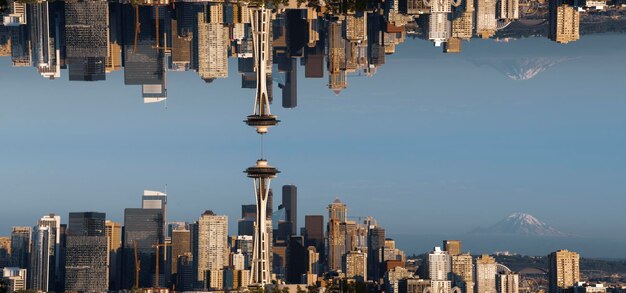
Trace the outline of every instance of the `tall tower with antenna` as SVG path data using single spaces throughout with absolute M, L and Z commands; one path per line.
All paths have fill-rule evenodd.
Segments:
M 267 217 L 266 213 L 271 179 L 275 178 L 280 171 L 269 165 L 267 161 L 263 159 L 258 159 L 255 166 L 248 168 L 244 171 L 248 177 L 253 179 L 256 201 L 256 216 L 253 249 L 253 255 L 251 275 L 251 284 L 262 287 L 271 282 L 271 275 L 269 259 L 270 249 L 270 243 L 269 234 L 267 230 Z
M 244 122 L 250 126 L 256 128 L 257 133 L 262 134 L 267 133 L 269 127 L 277 125 L 279 121 L 276 115 L 272 115 L 270 111 L 270 106 L 267 85 L 267 68 L 271 54 L 270 45 L 270 34 L 272 11 L 262 6 L 256 7 L 250 9 L 250 13 L 253 43 L 254 69 L 256 73 L 256 91 L 254 105 L 253 114 L 248 116 Z

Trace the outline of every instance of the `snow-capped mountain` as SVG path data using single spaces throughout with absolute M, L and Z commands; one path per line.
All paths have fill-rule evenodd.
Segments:
M 480 65 L 487 65 L 497 70 L 512 80 L 529 80 L 548 69 L 571 59 L 571 58 L 560 57 L 558 58 L 539 57 L 537 58 L 509 58 L 499 59 L 491 58 L 474 61 Z
M 522 213 L 514 213 L 492 226 L 487 228 L 479 228 L 473 231 L 474 234 L 505 234 L 512 235 L 535 236 L 570 236 L 554 228 L 539 220 L 530 214 Z

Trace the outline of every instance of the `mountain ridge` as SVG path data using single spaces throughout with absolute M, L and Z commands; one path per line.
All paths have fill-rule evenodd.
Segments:
M 470 234 L 480 234 L 503 235 L 539 236 L 555 236 L 559 237 L 574 236 L 558 230 L 541 221 L 528 213 L 517 212 L 511 214 L 490 227 L 485 228 L 479 227 L 470 232 Z

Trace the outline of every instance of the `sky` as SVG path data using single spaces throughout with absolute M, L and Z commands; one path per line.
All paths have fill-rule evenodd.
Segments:
M 337 197 L 348 205 L 350 217 L 373 216 L 390 234 L 413 235 L 430 234 L 463 235 L 480 226 L 490 226 L 513 212 L 527 212 L 561 231 L 586 237 L 625 238 L 626 226 L 622 213 L 626 202 L 626 96 L 624 90 L 626 35 L 592 35 L 565 46 L 540 37 L 503 42 L 473 39 L 459 55 L 443 54 L 428 41 L 407 39 L 372 77 L 349 76 L 348 88 L 337 95 L 327 88 L 328 79 L 304 79 L 303 67 L 299 69 L 297 109 L 281 109 L 277 87 L 272 111 L 282 122 L 265 136 L 265 157 L 282 172 L 272 183 L 278 205 L 282 184 L 298 185 L 299 224 L 303 226 L 305 214 L 327 214 L 325 207 Z M 42 215 L 53 212 L 67 218 L 68 212 L 89 211 L 107 212 L 107 217 L 122 222 L 124 208 L 139 207 L 143 189 L 164 190 L 167 184 L 169 220 L 195 221 L 205 209 L 229 216 L 231 233 L 235 233 L 241 205 L 254 203 L 252 183 L 242 172 L 260 157 L 260 136 L 242 122 L 252 111 L 254 90 L 241 88 L 235 59 L 230 61 L 229 77 L 206 85 L 195 72 L 169 73 L 167 109 L 164 104 L 143 104 L 139 86 L 124 86 L 122 71 L 107 75 L 107 82 L 68 82 L 66 70 L 60 80 L 51 81 L 41 78 L 33 68 L 10 68 L 10 58 L 0 56 L 0 236 L 10 234 L 11 225 L 34 225 Z M 547 64 L 553 64 L 530 80 L 513 80 L 505 76 L 512 64 Z

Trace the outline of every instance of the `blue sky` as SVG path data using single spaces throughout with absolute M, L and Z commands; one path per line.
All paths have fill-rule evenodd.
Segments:
M 337 96 L 326 88 L 327 79 L 304 79 L 302 67 L 299 76 L 299 100 L 297 109 L 282 109 L 277 102 L 271 110 L 284 122 L 271 129 L 265 140 L 267 158 L 283 172 L 271 183 L 276 189 L 285 183 L 298 185 L 301 225 L 305 214 L 326 214 L 325 206 L 337 197 L 348 203 L 350 216 L 373 216 L 393 234 L 462 234 L 479 226 L 488 226 L 515 211 L 527 212 L 563 231 L 583 236 L 624 237 L 626 224 L 622 217 L 626 190 L 626 102 L 624 87 L 626 35 L 598 35 L 584 37 L 577 42 L 562 46 L 545 39 L 530 38 L 506 43 L 478 40 L 465 44 L 461 55 L 446 55 L 426 41 L 408 39 L 372 78 L 350 76 L 348 89 Z M 168 184 L 170 219 L 193 221 L 207 208 L 229 216 L 232 232 L 240 215 L 240 205 L 254 202 L 251 182 L 241 172 L 259 157 L 259 136 L 241 121 L 252 111 L 253 90 L 241 89 L 235 59 L 230 61 L 230 78 L 206 84 L 193 72 L 168 74 L 168 110 L 162 104 L 143 105 L 138 86 L 124 86 L 122 71 L 107 76 L 107 82 L 68 82 L 66 70 L 61 80 L 45 81 L 31 68 L 10 68 L 10 60 L 2 56 L 0 60 L 0 166 L 0 235 L 9 234 L 11 225 L 33 225 L 40 216 L 52 211 L 66 217 L 69 211 L 102 211 L 115 220 L 121 220 L 124 207 L 139 207 L 142 189 L 161 189 Z M 566 59 L 525 82 L 512 80 L 492 66 L 493 62 L 521 58 Z

